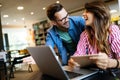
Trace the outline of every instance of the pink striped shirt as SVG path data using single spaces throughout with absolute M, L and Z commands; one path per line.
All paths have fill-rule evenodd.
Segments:
M 86 55 L 87 53 L 86 54 L 86 49 L 88 49 L 88 54 L 97 54 L 98 53 L 96 48 L 93 48 L 89 43 L 88 39 L 88 35 L 86 31 L 82 32 L 82 34 L 80 35 L 80 39 L 78 43 L 76 53 L 75 51 L 74 56 L 82 55 Z M 120 31 L 119 27 L 115 25 L 111 25 L 110 28 L 111 34 L 110 32 L 109 38 L 109 42 L 111 46 L 112 51 L 116 54 L 117 58 L 120 58 Z M 111 57 L 112 57 L 112 55 L 108 55 Z

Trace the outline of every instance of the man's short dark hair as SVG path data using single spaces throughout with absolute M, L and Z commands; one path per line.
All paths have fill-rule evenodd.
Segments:
M 47 12 L 46 13 L 49 19 L 51 20 L 55 20 L 55 16 L 54 15 L 55 13 L 60 11 L 63 7 L 60 3 L 56 3 L 49 5 L 47 9 Z

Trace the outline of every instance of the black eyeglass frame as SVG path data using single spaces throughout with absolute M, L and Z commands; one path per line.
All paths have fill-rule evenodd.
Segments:
M 68 19 L 69 14 L 67 12 L 67 15 L 61 19 L 59 20 L 56 19 L 56 21 L 61 22 L 63 22 L 64 19 L 65 21 L 67 17 Z

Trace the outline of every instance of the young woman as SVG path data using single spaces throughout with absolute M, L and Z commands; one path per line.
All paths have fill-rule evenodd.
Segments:
M 105 70 L 105 69 L 112 68 L 120 68 L 120 31 L 117 25 L 112 25 L 110 19 L 111 21 L 111 17 L 110 15 L 109 8 L 103 3 L 105 2 L 97 1 L 93 1 L 95 2 L 86 3 L 85 6 L 85 10 L 83 14 L 83 16 L 85 20 L 86 28 L 84 32 L 80 35 L 80 39 L 78 44 L 77 49 L 74 55 L 74 56 L 83 55 L 94 54 L 98 54 L 100 55 L 95 57 L 91 57 L 88 59 L 92 59 L 98 67 Z M 70 59 L 68 64 L 71 65 L 73 65 L 74 61 L 71 59 Z

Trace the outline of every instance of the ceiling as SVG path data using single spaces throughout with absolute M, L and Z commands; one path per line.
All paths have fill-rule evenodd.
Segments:
M 0 7 L 1 13 L 1 19 L 2 27 L 8 28 L 11 27 L 26 27 L 24 26 L 28 27 L 37 22 L 47 19 L 46 14 L 45 12 L 47 12 L 41 8 L 45 7 L 48 6 L 48 5 L 56 2 L 56 0 L 0 0 L 0 2 L 2 5 L 1 9 Z M 59 0 L 61 4 L 65 7 L 68 12 L 70 12 L 76 9 L 79 9 L 83 7 L 84 3 L 92 1 L 95 1 L 93 0 L 74 0 L 76 1 L 72 0 Z M 24 9 L 20 11 L 18 10 L 17 9 L 18 6 L 23 6 L 24 8 Z M 4 16 L 5 14 L 9 16 L 8 18 L 3 18 L 3 14 Z M 30 12 L 34 12 L 34 15 L 30 15 Z M 103 0 L 106 1 L 115 1 L 113 0 Z M 12 21 L 15 20 L 16 20 L 16 22 Z M 24 18 L 24 20 L 21 19 Z M 10 24 L 7 24 L 8 23 Z

